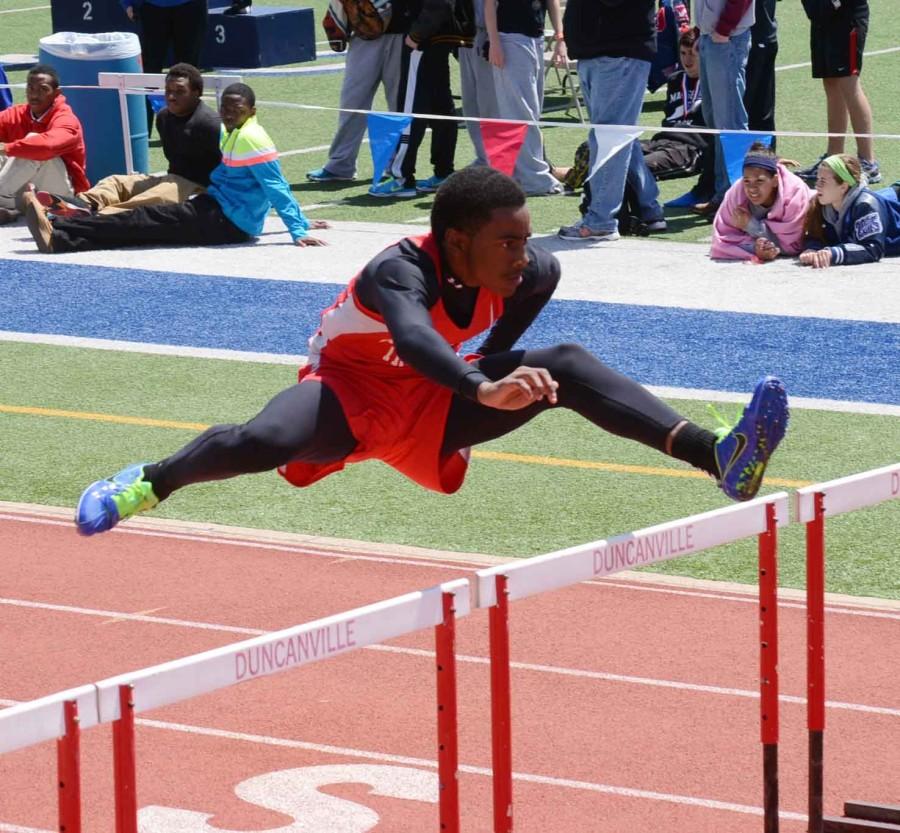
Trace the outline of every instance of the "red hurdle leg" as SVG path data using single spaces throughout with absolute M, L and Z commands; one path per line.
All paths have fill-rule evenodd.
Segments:
M 489 632 L 491 671 L 492 738 L 494 833 L 510 833 L 513 829 L 511 727 L 510 668 L 507 577 L 499 574 L 496 578 L 496 605 L 489 609 Z
M 65 735 L 57 740 L 59 828 L 60 833 L 81 833 L 80 757 L 80 732 L 77 701 L 72 700 L 64 702 Z
M 123 684 L 119 689 L 120 717 L 113 724 L 113 740 L 116 824 L 116 833 L 138 833 L 137 812 L 135 740 L 133 686 Z
M 779 829 L 778 809 L 779 805 L 778 758 L 779 724 L 778 631 L 777 588 L 777 523 L 774 503 L 766 506 L 767 520 L 767 530 L 759 537 L 760 674 L 761 714 L 761 741 L 763 745 L 764 802 L 764 833 L 777 833 Z
M 824 825 L 823 815 L 825 698 L 824 600 L 825 588 L 824 493 L 814 493 L 814 519 L 806 524 L 807 588 L 807 631 L 808 645 L 807 668 L 807 695 L 808 701 L 807 716 L 809 736 L 809 833 L 823 833 Z
M 459 833 L 458 746 L 456 664 L 455 659 L 455 619 L 454 594 L 445 592 L 442 596 L 443 604 L 443 622 L 435 627 L 437 683 L 438 770 L 439 778 L 439 813 L 441 833 Z

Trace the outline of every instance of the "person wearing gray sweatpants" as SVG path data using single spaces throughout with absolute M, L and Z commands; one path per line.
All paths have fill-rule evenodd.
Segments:
M 405 31 L 395 33 L 391 32 L 397 16 L 396 11 L 389 32 L 373 40 L 366 40 L 354 35 L 349 41 L 339 106 L 343 109 L 370 110 L 380 82 L 383 86 L 389 110 L 398 112 L 402 51 Z M 355 178 L 358 152 L 367 127 L 367 118 L 364 114 L 340 112 L 337 131 L 330 146 L 328 159 L 324 166 L 307 173 L 307 179 L 317 182 L 351 180 Z M 408 25 L 403 14 L 403 30 Z
M 485 0 L 485 22 L 489 37 L 489 60 L 493 69 L 495 94 L 500 118 L 539 121 L 542 113 L 544 85 L 544 19 L 548 10 L 555 33 L 556 53 L 565 56 L 559 0 Z M 528 195 L 547 195 L 563 193 L 563 186 L 552 174 L 544 157 L 542 136 L 538 126 L 529 126 L 517 159 L 513 177 Z
M 484 0 L 474 0 L 476 32 L 472 48 L 460 49 L 458 55 L 460 74 L 463 116 L 470 118 L 499 118 L 498 108 L 494 85 L 493 69 L 486 57 L 488 37 L 484 22 Z M 474 121 L 467 121 L 466 127 L 477 157 L 471 164 L 488 165 L 489 161 L 486 154 L 479 124 Z

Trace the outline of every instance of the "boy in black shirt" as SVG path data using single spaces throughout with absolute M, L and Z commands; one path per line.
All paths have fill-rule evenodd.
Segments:
M 42 191 L 35 193 L 38 201 L 56 216 L 85 216 L 94 213 L 110 214 L 147 206 L 181 203 L 207 188 L 211 171 L 221 162 L 220 142 L 221 122 L 219 115 L 201 101 L 204 86 L 201 73 L 192 65 L 181 63 L 173 66 L 166 75 L 165 86 L 166 107 L 157 114 L 156 122 L 164 153 L 169 163 L 167 173 L 158 177 L 143 174 L 115 175 L 104 178 L 88 191 L 78 194 L 76 200 Z

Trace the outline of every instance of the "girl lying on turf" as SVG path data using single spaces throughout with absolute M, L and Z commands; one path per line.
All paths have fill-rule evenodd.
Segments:
M 876 262 L 884 256 L 900 256 L 900 205 L 896 191 L 892 186 L 874 193 L 866 187 L 859 160 L 855 157 L 842 154 L 827 157 L 819 166 L 816 183 L 816 199 L 811 207 L 806 224 L 806 250 L 799 255 L 801 264 L 819 268 L 835 265 L 847 265 Z
M 762 143 L 753 143 L 744 160 L 742 179 L 729 188 L 715 217 L 713 227 L 713 240 L 710 253 L 712 258 L 770 261 L 782 254 L 797 255 L 803 247 L 804 225 L 813 193 L 799 177 L 787 170 L 772 150 Z

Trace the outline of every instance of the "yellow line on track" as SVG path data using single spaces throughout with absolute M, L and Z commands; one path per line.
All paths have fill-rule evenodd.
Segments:
M 537 465 L 678 478 L 707 479 L 708 475 L 700 471 L 625 464 L 481 450 L 473 450 L 472 456 L 481 459 Z M 72 419 L 149 427 L 202 431 L 211 426 L 201 423 L 186 422 L 45 408 L 6 405 L 0 404 L 0 413 Z M 766 478 L 767 485 L 791 488 L 798 488 L 810 485 L 812 481 L 793 480 L 780 478 Z

